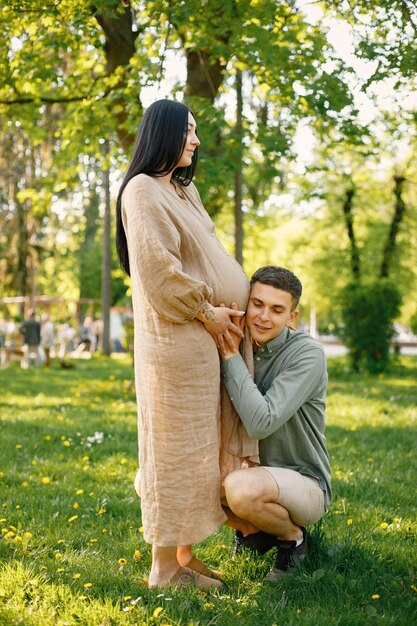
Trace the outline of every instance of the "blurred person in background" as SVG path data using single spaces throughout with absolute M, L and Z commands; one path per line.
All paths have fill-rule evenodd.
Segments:
M 21 325 L 19 330 L 23 337 L 23 357 L 21 363 L 22 369 L 28 369 L 32 360 L 36 368 L 39 364 L 41 359 L 40 354 L 41 330 L 40 322 L 36 318 L 36 313 L 34 309 L 29 309 L 28 312 L 27 317 Z

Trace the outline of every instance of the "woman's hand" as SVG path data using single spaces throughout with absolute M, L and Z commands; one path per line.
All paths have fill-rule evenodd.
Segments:
M 201 308 L 196 316 L 204 325 L 207 331 L 212 335 L 217 347 L 222 355 L 226 355 L 228 350 L 235 354 L 237 353 L 240 341 L 243 336 L 243 331 L 240 327 L 238 321 L 246 314 L 242 311 L 238 311 L 237 308 L 229 308 L 223 306 L 215 307 L 206 302 Z M 235 341 L 238 336 L 239 342 Z
M 220 355 L 223 361 L 224 361 L 232 357 L 239 351 L 239 347 L 243 336 L 245 324 L 245 316 L 239 317 L 232 316 L 232 320 L 237 327 L 241 330 L 241 333 L 238 335 L 231 331 L 231 335 L 233 342 L 233 346 L 232 348 L 228 342 L 225 346 L 225 351 L 221 352 Z M 233 303 L 229 306 L 233 311 L 237 311 L 237 303 Z M 222 302 L 219 307 L 226 307 Z

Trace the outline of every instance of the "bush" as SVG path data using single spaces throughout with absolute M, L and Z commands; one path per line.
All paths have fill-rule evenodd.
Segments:
M 350 283 L 341 291 L 341 299 L 343 328 L 341 332 L 345 345 L 349 348 L 353 369 L 358 371 L 362 365 L 372 373 L 379 373 L 385 370 L 389 362 L 389 351 L 392 338 L 394 334 L 393 321 L 399 313 L 401 302 L 401 296 L 396 286 L 388 279 L 381 279 L 360 283 Z

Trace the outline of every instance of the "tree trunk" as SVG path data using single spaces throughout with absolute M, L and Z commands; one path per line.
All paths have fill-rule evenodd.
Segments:
M 360 258 L 355 236 L 353 222 L 352 205 L 355 192 L 353 187 L 346 191 L 345 202 L 344 200 L 343 208 L 348 235 L 350 243 L 351 255 L 351 265 L 353 277 L 356 281 L 360 279 Z
M 187 80 L 184 94 L 188 97 L 198 97 L 207 99 L 213 103 L 223 79 L 223 71 L 226 65 L 222 60 L 213 58 L 206 50 L 190 50 L 186 52 L 187 72 Z
M 403 185 L 406 179 L 402 176 L 395 176 L 394 179 L 395 209 L 390 228 L 384 248 L 381 266 L 380 277 L 383 278 L 387 278 L 390 272 L 392 259 L 395 251 L 398 232 L 406 210 L 406 206 L 402 198 L 403 189 Z
M 139 33 L 132 30 L 132 13 L 130 2 L 126 0 L 123 3 L 115 2 L 114 7 L 110 7 L 109 13 L 100 12 L 93 6 L 93 15 L 103 30 L 105 38 L 106 73 L 108 77 L 120 66 L 127 67 L 131 58 L 135 52 L 135 40 Z M 123 126 L 128 117 L 126 100 L 122 96 L 111 99 L 110 109 L 116 106 L 121 111 L 116 113 L 117 121 L 118 119 L 117 134 L 120 143 L 123 149 L 128 152 L 134 140 L 134 136 L 125 130 Z M 117 11 L 119 6 L 123 8 L 122 12 Z
M 102 276 L 101 305 L 103 325 L 102 348 L 102 354 L 108 356 L 111 354 L 110 341 L 110 311 L 111 289 L 111 210 L 110 187 L 110 168 L 108 160 L 109 150 L 109 141 L 104 142 L 104 148 L 103 152 L 106 163 L 103 175 L 104 197 L 105 195 L 104 212 L 103 245 Z
M 22 185 L 26 174 L 24 167 L 23 156 L 24 150 L 22 154 L 18 153 L 16 156 L 15 167 L 15 176 L 13 176 L 13 202 L 16 210 L 17 232 L 17 242 L 16 251 L 17 255 L 16 274 L 16 288 L 19 295 L 26 297 L 28 293 L 28 252 L 29 246 L 28 239 L 27 216 L 27 212 L 25 204 L 20 201 L 18 197 L 18 183 Z M 23 305 L 19 313 L 23 314 Z
M 236 74 L 236 121 L 235 130 L 237 146 L 235 177 L 235 258 L 243 266 L 243 214 L 242 210 L 243 160 L 243 132 L 242 117 L 243 105 L 242 82 L 242 72 L 238 70 Z

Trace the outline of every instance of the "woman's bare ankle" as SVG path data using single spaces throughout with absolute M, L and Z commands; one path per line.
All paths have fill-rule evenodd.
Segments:
M 170 567 L 165 567 L 162 569 L 152 566 L 151 571 L 149 576 L 149 580 L 148 584 L 149 588 L 159 587 L 162 588 L 170 584 L 170 582 L 180 574 L 185 569 L 177 563 L 176 566 Z

